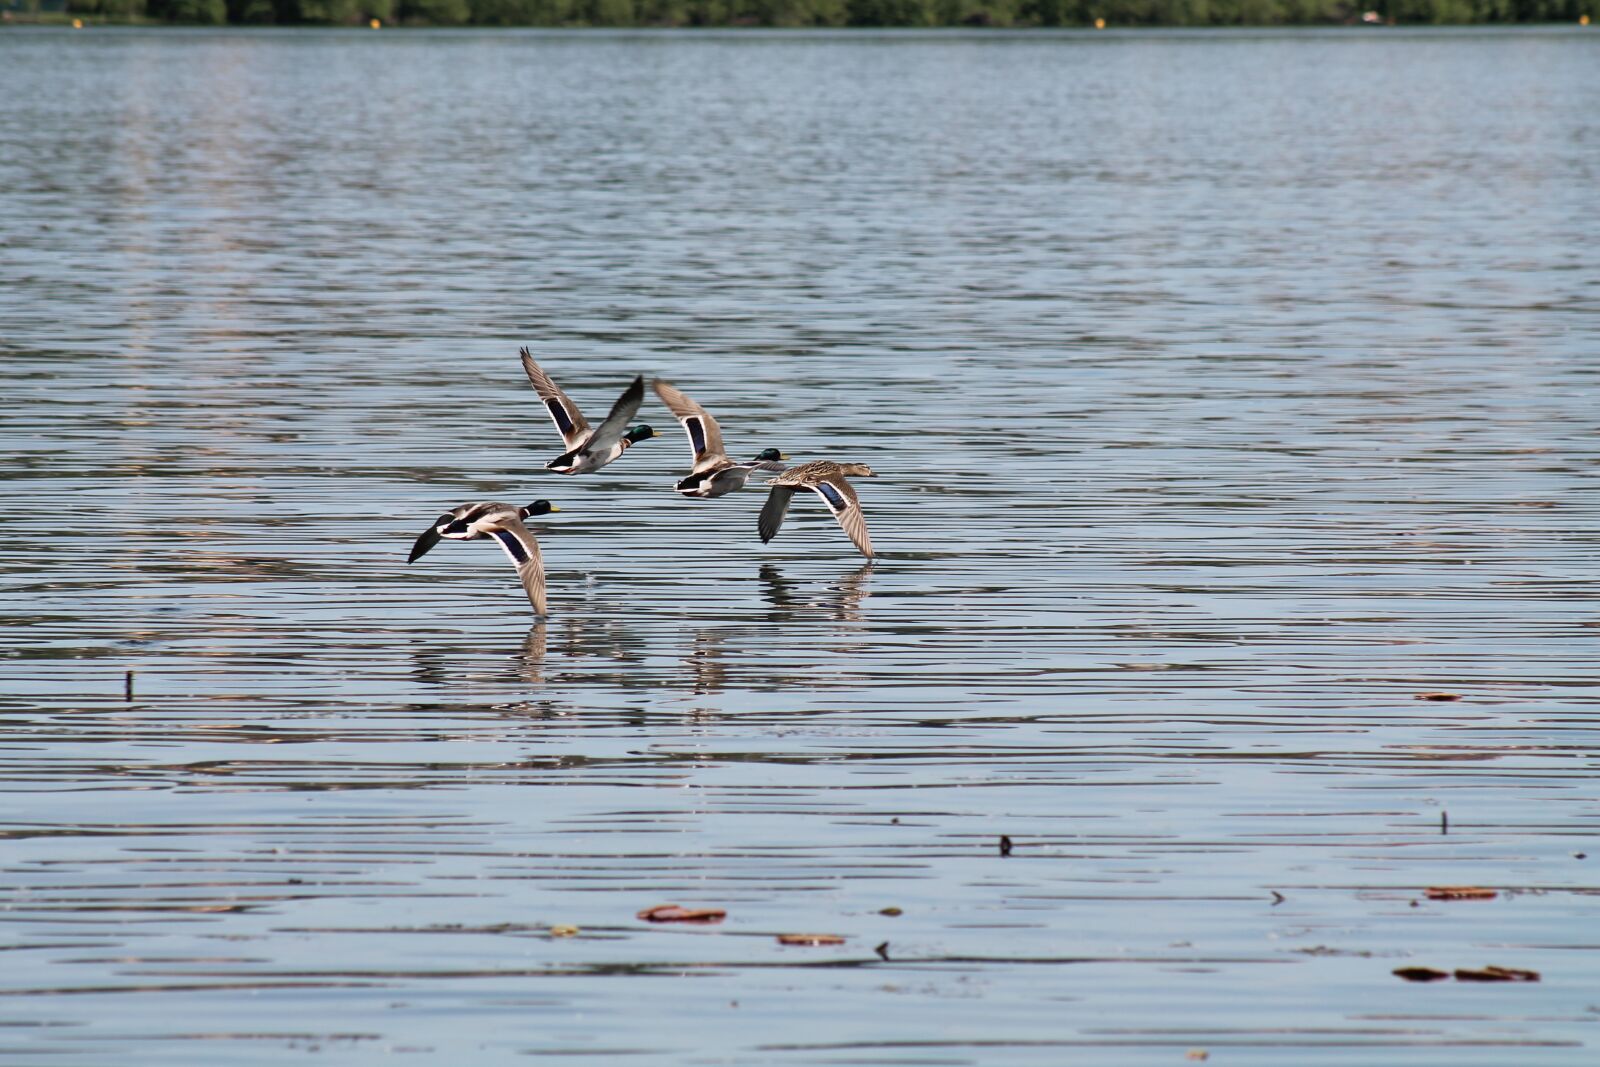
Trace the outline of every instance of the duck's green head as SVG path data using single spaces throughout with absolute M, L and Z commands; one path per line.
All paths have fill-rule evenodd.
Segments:
M 768 448 L 757 454 L 756 460 L 774 462 L 787 460 L 788 457 L 775 448 Z
M 562 510 L 545 499 L 540 499 L 534 501 L 523 509 L 527 516 L 539 516 Z
M 642 424 L 628 429 L 624 437 L 631 445 L 660 435 L 658 431 L 647 425 Z

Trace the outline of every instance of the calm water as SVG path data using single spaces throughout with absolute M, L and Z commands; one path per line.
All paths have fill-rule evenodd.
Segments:
M 1201 1048 L 1218 1064 L 1592 1064 L 1600 1041 L 1600 617 L 1595 598 L 1600 440 L 1600 35 L 1578 32 L 1059 36 L 12 32 L 0 34 L 0 424 L 4 654 L 0 659 L 0 1059 L 32 1063 L 512 1063 L 534 1058 L 676 1064 L 1174 1064 Z M 860 486 L 880 561 L 867 568 L 816 500 L 800 500 L 772 545 L 754 538 L 760 490 L 705 503 L 673 497 L 688 449 L 653 397 L 645 416 L 667 432 L 596 477 L 555 478 L 539 468 L 561 448 L 516 365 L 524 342 L 595 416 L 636 372 L 670 377 L 719 416 L 733 449 L 869 461 L 882 476 Z M 554 617 L 539 626 L 494 546 L 447 543 L 408 568 L 410 539 L 448 505 L 546 496 L 564 509 L 541 525 Z M 1540 984 L 1401 983 L 1394 967 L 1537 968 Z M 634 913 L 666 901 L 728 909 L 718 927 L 648 926 Z M 1434 885 L 1495 886 L 1492 902 L 1427 902 Z M 843 934 L 840 947 L 780 947 L 787 932 Z

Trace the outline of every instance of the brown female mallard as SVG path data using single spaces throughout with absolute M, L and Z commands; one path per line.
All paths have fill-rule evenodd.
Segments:
M 794 493 L 803 488 L 812 490 L 826 503 L 843 529 L 863 555 L 873 559 L 874 552 L 856 492 L 845 478 L 850 477 L 875 477 L 874 472 L 865 464 L 813 461 L 789 469 L 769 481 L 770 493 L 758 519 L 758 531 L 764 543 L 770 541 L 781 526 Z

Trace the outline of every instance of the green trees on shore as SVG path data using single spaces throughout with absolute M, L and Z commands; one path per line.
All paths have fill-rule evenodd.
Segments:
M 290 24 L 362 24 L 375 17 L 386 23 L 429 25 L 570 26 L 763 26 L 772 27 L 1087 26 L 1102 18 L 1111 26 L 1191 26 L 1333 24 L 1359 21 L 1365 12 L 1404 24 L 1491 23 L 1573 21 L 1600 4 L 1600 0 L 68 0 L 69 12 L 114 21 L 143 19 L 190 23 Z

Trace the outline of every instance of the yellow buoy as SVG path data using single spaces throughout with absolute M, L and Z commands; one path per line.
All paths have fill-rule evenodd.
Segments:
M 375 17 L 370 19 L 369 24 L 370 28 L 375 30 L 381 28 L 381 20 Z
M 1102 17 L 1097 17 L 1094 21 L 1094 28 L 1098 30 L 1104 29 L 1106 25 L 1106 20 Z

